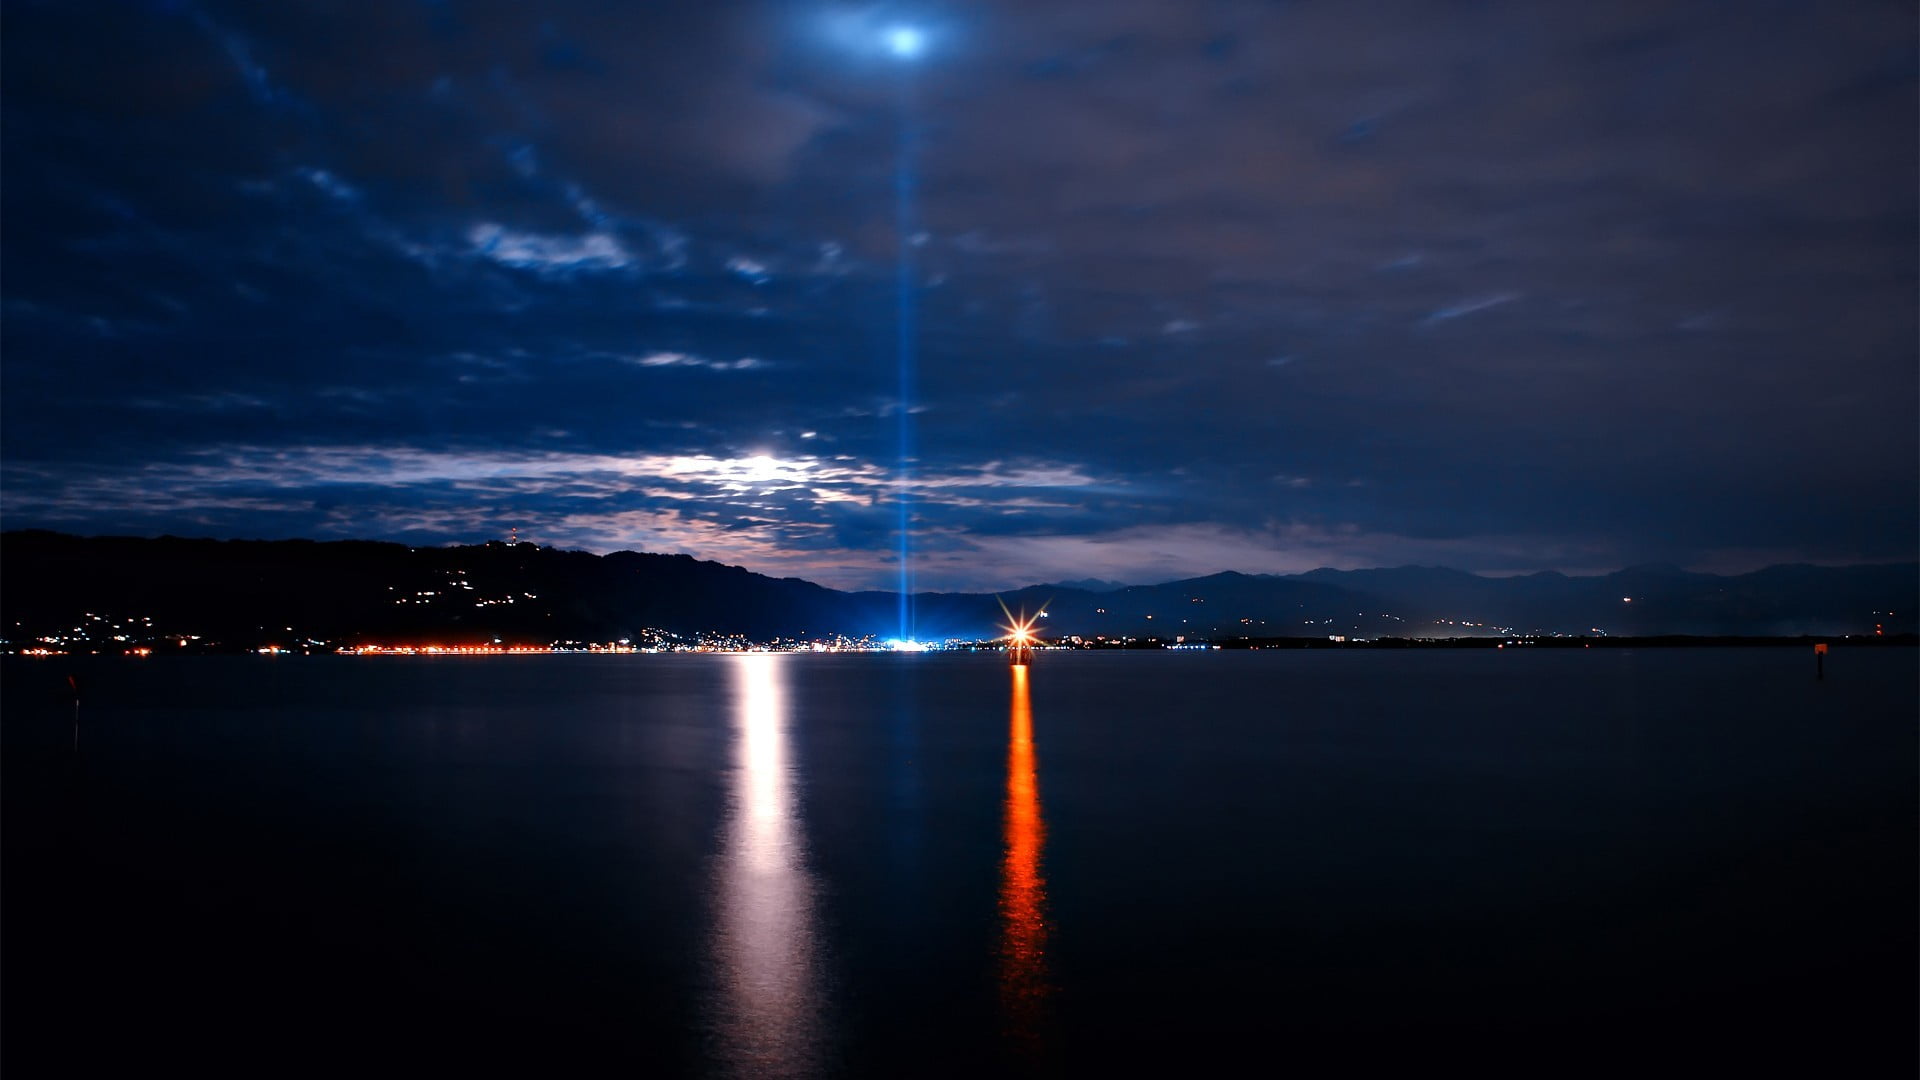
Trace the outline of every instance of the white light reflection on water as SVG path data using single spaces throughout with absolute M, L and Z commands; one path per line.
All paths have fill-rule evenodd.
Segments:
M 731 778 L 730 810 L 715 875 L 718 915 L 712 941 L 719 987 L 715 1024 L 719 1055 L 727 1070 L 742 1076 L 797 1076 L 814 1074 L 820 1070 L 819 979 L 812 876 L 806 866 L 805 847 L 788 758 L 783 658 L 773 653 L 734 656 L 735 754 Z

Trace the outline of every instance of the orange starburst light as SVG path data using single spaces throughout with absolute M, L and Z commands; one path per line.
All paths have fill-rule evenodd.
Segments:
M 1019 616 L 1015 616 L 1001 599 L 996 597 L 1008 622 L 1002 627 L 1011 645 L 1020 646 L 1034 645 L 1038 640 L 1035 630 L 1039 615 L 1028 617 L 1023 609 Z M 1042 613 L 1046 609 L 1043 604 Z

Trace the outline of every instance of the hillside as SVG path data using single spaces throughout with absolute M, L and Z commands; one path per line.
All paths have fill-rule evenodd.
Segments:
M 621 552 L 602 556 L 525 544 L 414 548 L 392 543 L 76 537 L 41 531 L 0 533 L 0 615 L 13 642 L 88 625 L 150 635 L 189 634 L 230 648 L 299 640 L 347 643 L 439 640 L 524 642 L 638 638 L 650 630 L 738 634 L 754 640 L 896 634 L 893 593 L 848 593 L 684 556 Z M 991 636 L 1002 621 L 1000 600 L 1017 612 L 1047 613 L 1038 625 L 1046 636 L 1267 637 L 1435 637 L 1549 633 L 1774 635 L 1913 632 L 1920 571 L 1916 564 L 1848 567 L 1778 566 L 1740 576 L 1719 576 L 1651 565 L 1588 578 L 1549 573 L 1493 579 L 1437 567 L 1312 572 L 1288 576 L 1225 573 L 1153 585 L 1112 587 L 1107 581 L 1030 587 L 1003 594 L 927 593 L 914 598 L 919 637 Z

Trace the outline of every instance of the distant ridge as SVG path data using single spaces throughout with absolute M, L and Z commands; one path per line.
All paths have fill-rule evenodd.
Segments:
M 372 541 L 227 541 L 177 538 L 81 537 L 35 530 L 0 533 L 0 617 L 12 642 L 72 626 L 90 614 L 139 618 L 240 644 L 296 634 L 327 641 L 383 639 L 614 640 L 650 627 L 679 632 L 722 631 L 766 639 L 892 632 L 893 594 L 835 591 L 797 578 L 774 578 L 693 557 L 624 551 L 605 555 L 505 543 L 421 548 Z M 1912 633 L 1920 622 L 1920 563 L 1839 567 L 1783 565 L 1735 576 L 1694 573 L 1670 566 L 1640 566 L 1586 578 L 1549 573 L 1491 579 L 1443 567 L 1406 567 L 1274 575 L 1229 572 L 1144 586 L 1090 579 L 1029 587 L 1001 594 L 923 593 L 915 600 L 923 638 L 992 636 L 1003 619 L 999 604 L 1048 614 L 1037 627 L 1045 636 L 1266 637 L 1435 637 L 1551 633 L 1754 635 Z
M 1092 578 L 1069 580 L 1046 585 L 1035 586 L 1035 588 L 1049 588 L 1072 589 L 1088 592 L 1107 592 L 1116 591 L 1127 587 L 1126 583 Z

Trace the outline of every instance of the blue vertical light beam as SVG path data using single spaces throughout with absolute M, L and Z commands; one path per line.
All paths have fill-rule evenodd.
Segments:
M 899 107 L 899 138 L 895 180 L 897 241 L 896 296 L 898 391 L 896 406 L 897 430 L 898 637 L 904 641 L 915 641 L 911 531 L 914 436 L 912 404 L 916 388 L 916 295 L 913 262 L 914 133 L 912 110 L 912 79 L 910 70 L 902 68 Z

